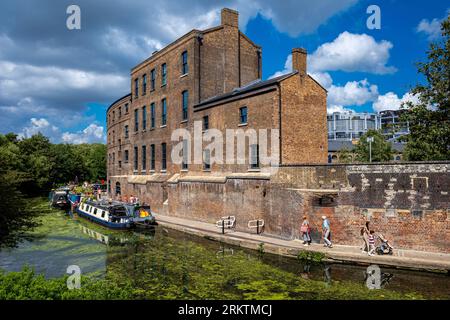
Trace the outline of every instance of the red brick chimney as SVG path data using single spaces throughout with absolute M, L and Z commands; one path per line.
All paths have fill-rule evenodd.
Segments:
M 302 48 L 295 48 L 293 49 L 292 50 L 292 65 L 293 71 L 297 71 L 302 75 L 306 75 L 307 71 L 307 53 L 306 49 Z
M 239 27 L 239 23 L 238 20 L 239 14 L 237 11 L 227 8 L 223 8 L 221 11 L 221 25 L 227 25 L 229 26 L 238 28 Z

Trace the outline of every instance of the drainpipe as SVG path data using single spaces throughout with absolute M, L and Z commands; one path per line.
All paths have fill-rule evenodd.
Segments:
M 282 117 L 282 112 L 281 90 L 281 86 L 279 82 L 277 83 L 278 91 L 278 104 L 279 122 L 279 165 L 282 165 Z
M 201 101 L 201 48 L 203 39 L 203 35 L 202 34 L 198 34 L 197 36 L 198 46 L 198 103 L 202 102 Z

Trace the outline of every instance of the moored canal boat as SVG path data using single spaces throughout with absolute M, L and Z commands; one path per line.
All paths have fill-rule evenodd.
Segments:
M 123 203 L 128 212 L 128 215 L 132 217 L 133 223 L 136 228 L 140 228 L 144 229 L 149 228 L 157 224 L 156 221 L 155 217 L 152 215 L 150 206 L 148 205 L 143 205 Z
M 54 207 L 60 208 L 63 209 L 68 207 L 69 206 L 68 193 L 69 189 L 67 188 L 59 188 L 51 191 L 49 195 L 50 204 Z
M 91 201 L 92 200 L 83 201 L 77 206 L 76 211 L 78 215 L 91 221 L 112 229 L 128 229 L 134 226 L 133 222 L 132 217 L 129 216 L 128 211 L 123 204 L 111 204 L 103 202 Z
M 81 199 L 81 194 L 78 194 L 73 192 L 69 192 L 67 197 L 69 202 L 72 206 L 75 206 L 79 204 Z

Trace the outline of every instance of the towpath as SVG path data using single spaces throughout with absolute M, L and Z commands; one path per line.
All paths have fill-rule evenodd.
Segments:
M 259 235 L 226 229 L 225 234 L 222 234 L 220 229 L 213 224 L 154 213 L 159 224 L 166 227 L 213 240 L 238 246 L 258 250 L 263 242 L 265 252 L 295 257 L 302 251 L 310 251 L 324 253 L 326 262 L 347 263 L 366 265 L 374 265 L 439 272 L 450 272 L 450 254 L 436 253 L 398 249 L 394 249 L 394 255 L 382 255 L 369 256 L 361 252 L 359 247 L 334 244 L 332 248 L 326 248 L 321 244 L 312 244 L 306 248 L 300 240 L 285 240 L 268 236 L 263 234 Z

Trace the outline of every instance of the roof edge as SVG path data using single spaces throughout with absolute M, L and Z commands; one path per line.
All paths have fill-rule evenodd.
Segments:
M 131 96 L 131 93 L 127 94 L 118 99 L 112 103 L 110 105 L 107 110 L 107 112 L 109 111 L 111 107 L 115 105 L 116 103 L 129 96 Z

